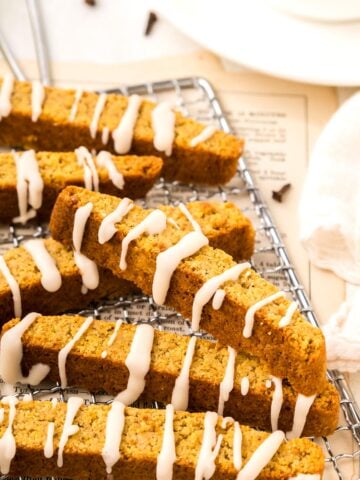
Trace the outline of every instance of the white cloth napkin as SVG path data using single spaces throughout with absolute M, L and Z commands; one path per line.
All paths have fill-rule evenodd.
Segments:
M 331 270 L 348 283 L 346 300 L 335 314 L 329 319 L 324 328 L 327 345 L 329 367 L 351 372 L 360 371 L 360 91 L 342 105 L 331 119 L 323 131 L 313 150 L 300 204 L 300 234 L 302 242 L 312 262 L 319 267 Z

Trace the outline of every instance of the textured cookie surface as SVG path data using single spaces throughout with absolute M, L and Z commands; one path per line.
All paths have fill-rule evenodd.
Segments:
M 326 384 L 325 342 L 321 331 L 308 323 L 298 311 L 293 315 L 290 324 L 282 329 L 279 324 L 291 303 L 283 297 L 277 299 L 255 312 L 255 322 L 252 335 L 246 339 L 243 334 L 246 313 L 251 306 L 278 291 L 276 287 L 252 270 L 246 269 L 235 282 L 229 281 L 223 286 L 226 294 L 222 307 L 218 310 L 213 309 L 210 302 L 204 307 L 200 327 L 210 333 L 224 345 L 230 345 L 238 351 L 244 350 L 261 358 L 267 363 L 272 374 L 284 378 L 288 378 L 296 391 L 309 395 L 322 391 Z M 157 255 L 178 241 L 185 233 L 170 225 L 160 235 L 142 235 L 130 245 L 127 257 L 127 270 L 119 270 L 119 260 L 122 239 L 149 214 L 140 208 L 133 209 L 118 226 L 115 236 L 108 242 L 100 246 L 97 239 L 98 231 L 103 218 L 115 208 L 117 200 L 110 196 L 98 194 L 74 187 L 68 187 L 59 195 L 51 217 L 50 228 L 54 237 L 65 244 L 70 244 L 75 212 L 81 206 L 91 201 L 93 205 L 93 210 L 87 223 L 83 245 L 84 252 L 100 265 L 110 269 L 114 274 L 133 282 L 146 294 L 151 294 Z M 235 265 L 233 259 L 222 250 L 206 246 L 196 253 L 181 262 L 173 275 L 165 304 L 174 308 L 190 319 L 195 295 L 205 282 Z
M 39 151 L 69 151 L 82 145 L 90 149 L 101 150 L 105 149 L 115 153 L 111 136 L 104 146 L 101 138 L 104 128 L 115 130 L 124 114 L 128 104 L 128 98 L 115 94 L 109 94 L 98 124 L 97 136 L 93 140 L 89 129 L 99 95 L 93 92 L 84 92 L 78 105 L 77 113 L 73 121 L 68 121 L 75 97 L 75 91 L 45 86 L 45 96 L 41 115 L 35 123 L 31 119 L 31 82 L 16 82 L 11 98 L 12 108 L 10 115 L 1 119 L 0 132 L 0 146 L 33 148 Z M 164 161 L 163 175 L 169 180 L 213 184 L 227 183 L 235 175 L 238 159 L 243 151 L 243 141 L 221 131 L 217 131 L 211 138 L 195 147 L 190 146 L 190 141 L 203 130 L 205 126 L 176 112 L 175 133 L 171 157 L 160 153 L 154 147 L 154 134 L 151 122 L 151 113 L 155 106 L 153 102 L 144 100 L 140 108 L 134 131 L 131 153 L 139 155 L 161 155 Z M 0 88 L 2 83 L 0 78 Z
M 106 405 L 81 406 L 72 423 L 79 426 L 78 431 L 69 437 L 64 449 L 63 467 L 57 467 L 57 451 L 66 413 L 66 403 L 58 403 L 54 409 L 49 401 L 34 402 L 21 402 L 17 405 L 13 428 L 16 445 L 16 456 L 11 464 L 10 475 L 52 476 L 79 479 L 107 479 L 105 464 L 102 458 L 102 450 L 104 446 L 106 421 L 110 406 Z M 125 422 L 119 450 L 120 458 L 113 468 L 112 472 L 114 479 L 128 480 L 155 479 L 157 459 L 161 449 L 164 426 L 165 412 L 160 410 L 125 408 Z M 279 449 L 257 478 L 259 480 L 285 480 L 299 473 L 308 474 L 322 474 L 324 466 L 324 458 L 320 447 L 306 439 L 297 439 L 287 442 L 283 442 Z M 174 416 L 173 428 L 175 433 L 176 459 L 173 470 L 173 479 L 193 480 L 204 431 L 204 413 L 195 413 L 177 412 Z M 216 428 L 217 434 L 223 434 L 220 450 L 215 462 L 216 468 L 213 480 L 236 479 L 236 471 L 233 465 L 233 425 L 229 424 L 222 429 L 220 416 Z M 241 451 L 243 463 L 246 464 L 257 448 L 268 438 L 269 434 L 241 426 L 242 444 Z M 54 456 L 48 459 L 43 455 L 49 421 L 55 423 L 54 446 Z M 8 420 L 8 406 L 3 404 L 5 411 L 4 421 L 0 426 L 0 437 L 4 434 Z
M 113 344 L 109 348 L 108 343 L 114 332 L 115 323 L 99 320 L 93 322 L 71 351 L 67 360 L 67 370 L 68 384 L 86 389 L 92 392 L 101 391 L 114 395 L 126 389 L 129 373 L 125 362 L 130 350 L 136 328 L 132 325 L 122 324 Z M 265 363 L 255 357 L 242 352 L 237 354 L 235 362 L 234 387 L 225 403 L 224 416 L 230 416 L 241 423 L 264 430 L 271 431 L 271 407 L 275 392 L 273 383 L 267 384 L 272 377 Z M 37 362 L 48 364 L 52 368 L 47 379 L 53 382 L 59 381 L 58 360 L 58 353 L 75 335 L 84 321 L 83 317 L 66 315 L 54 317 L 39 317 L 23 335 L 22 339 L 24 352 L 23 365 L 26 372 Z M 188 407 L 190 411 L 218 411 L 220 384 L 223 380 L 229 359 L 227 348 L 209 341 L 198 339 L 190 369 L 190 390 Z M 190 338 L 162 331 L 156 331 L 152 348 L 150 369 L 146 376 L 145 388 L 141 400 L 170 403 L 175 382 L 180 374 Z M 317 396 L 308 414 L 303 434 L 307 436 L 323 436 L 331 434 L 337 428 L 339 412 L 339 396 L 334 386 L 328 383 L 323 392 Z M 297 394 L 286 379 L 282 386 L 283 398 L 278 426 L 282 431 L 291 431 Z M 17 324 L 18 320 L 13 320 L 3 326 L 3 333 Z M 249 383 L 249 390 L 245 395 L 242 389 L 242 381 L 244 377 Z M 105 350 L 106 357 L 101 356 Z
M 84 186 L 84 168 L 78 162 L 74 152 L 37 152 L 36 157 L 40 175 L 44 183 L 42 205 L 38 211 L 38 219 L 48 221 L 57 196 L 64 187 L 71 185 Z M 106 168 L 98 168 L 99 182 L 99 191 L 113 195 L 135 199 L 143 197 L 152 187 L 160 174 L 163 162 L 160 158 L 148 156 L 140 157 L 139 156 L 113 156 L 112 160 L 118 172 L 122 174 L 125 186 L 119 190 L 111 181 Z M 2 207 L 0 213 L 0 222 L 9 222 L 19 215 L 17 188 L 17 172 L 13 153 L 0 153 L 0 203 Z M 0 121 L 0 131 L 3 126 Z M 21 151 L 16 153 L 21 156 Z

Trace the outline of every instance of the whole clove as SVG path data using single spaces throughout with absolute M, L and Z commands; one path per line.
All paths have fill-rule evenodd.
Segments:
M 281 203 L 283 199 L 284 194 L 291 188 L 291 184 L 289 183 L 283 186 L 277 191 L 272 191 L 272 198 L 276 201 Z
M 158 18 L 156 14 L 154 12 L 150 11 L 148 15 L 148 18 L 144 34 L 146 36 L 150 35 L 152 31 L 154 24 L 157 22 Z

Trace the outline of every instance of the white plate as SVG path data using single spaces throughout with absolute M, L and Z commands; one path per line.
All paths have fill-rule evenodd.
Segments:
M 289 15 L 271 7 L 268 3 L 261 0 L 153 0 L 152 6 L 162 16 L 166 18 L 184 33 L 205 47 L 230 60 L 256 70 L 272 75 L 303 82 L 342 86 L 351 86 L 360 85 L 360 22 L 330 23 L 308 21 Z
M 264 0 L 274 7 L 279 9 L 289 14 L 298 16 L 309 19 L 328 22 L 340 22 L 355 21 L 360 19 L 360 0 Z

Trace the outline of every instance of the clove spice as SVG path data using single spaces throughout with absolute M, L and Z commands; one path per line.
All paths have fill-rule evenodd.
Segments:
M 154 12 L 150 11 L 148 15 L 148 18 L 144 34 L 146 36 L 150 35 L 154 25 L 158 19 L 157 15 Z
M 284 194 L 291 188 L 291 184 L 289 183 L 284 185 L 277 191 L 272 191 L 272 198 L 276 201 L 281 203 L 283 199 Z

